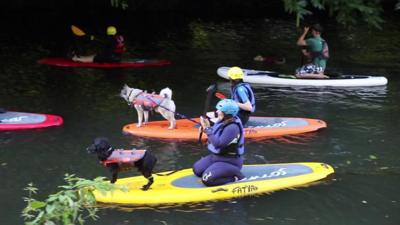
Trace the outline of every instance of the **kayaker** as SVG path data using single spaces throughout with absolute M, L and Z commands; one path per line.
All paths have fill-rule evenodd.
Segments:
M 314 24 L 311 28 L 307 26 L 305 27 L 303 32 L 301 36 L 297 39 L 297 45 L 302 47 L 302 54 L 308 58 L 311 63 L 302 66 L 296 69 L 296 78 L 330 78 L 323 73 L 326 67 L 327 61 L 329 57 L 329 51 L 328 46 L 325 40 L 321 38 L 321 35 L 323 30 L 322 26 L 318 24 Z M 305 39 L 307 34 L 310 29 L 311 29 L 312 38 Z
M 122 55 L 125 50 L 124 37 L 121 35 L 117 35 L 117 29 L 113 26 L 108 26 L 106 30 L 107 37 L 103 40 L 99 41 L 102 45 L 102 49 L 99 53 L 95 55 L 85 56 L 79 56 L 75 55 L 72 59 L 73 61 L 86 62 L 86 63 L 93 62 L 106 63 L 110 63 L 120 62 L 122 58 Z M 91 36 L 91 40 L 94 40 L 93 36 Z
M 238 67 L 231 67 L 228 71 L 228 77 L 230 78 L 231 86 L 231 99 L 235 100 L 238 104 L 239 108 L 238 116 L 243 124 L 244 126 L 248 121 L 251 113 L 255 112 L 255 99 L 254 94 L 251 87 L 249 83 L 243 82 L 244 73 L 242 69 Z
M 193 166 L 193 171 L 196 176 L 201 177 L 202 182 L 207 186 L 214 186 L 236 181 L 244 178 L 243 174 L 240 171 L 243 165 L 244 143 L 244 136 L 243 127 L 241 122 L 237 115 L 239 108 L 238 104 L 233 99 L 223 99 L 218 102 L 216 106 L 218 118 L 217 122 L 211 127 L 208 119 L 200 117 L 201 126 L 208 137 L 208 149 L 211 153 L 197 161 Z

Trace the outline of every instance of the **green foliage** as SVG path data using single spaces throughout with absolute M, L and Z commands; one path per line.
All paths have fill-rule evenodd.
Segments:
M 300 21 L 304 19 L 304 16 L 313 14 L 312 10 L 315 9 L 329 12 L 329 16 L 333 17 L 340 23 L 346 26 L 353 26 L 360 22 L 363 22 L 369 25 L 377 28 L 381 28 L 381 24 L 384 22 L 381 16 L 383 10 L 381 4 L 383 0 L 283 0 L 285 11 L 296 16 L 296 25 L 300 26 Z M 151 8 L 155 8 L 154 1 L 124 0 L 110 0 L 111 6 L 123 9 L 127 9 L 128 5 L 135 5 L 135 4 L 151 6 Z M 166 3 L 164 2 L 156 2 L 156 6 L 168 7 L 169 0 L 166 5 L 161 5 Z M 184 1 L 173 1 L 175 5 L 183 4 Z M 399 0 L 395 7 L 396 10 L 400 9 L 400 0 Z M 240 4 L 251 4 L 244 1 Z
M 296 14 L 296 26 L 299 27 L 300 21 L 306 15 L 312 14 L 313 13 L 305 8 L 308 6 L 308 1 L 306 0 L 283 0 L 284 4 L 285 11 L 287 12 Z
M 116 8 L 120 8 L 124 10 L 128 8 L 128 0 L 110 0 L 110 2 L 111 6 Z
M 337 0 L 333 1 L 323 0 L 312 0 L 308 1 L 304 0 L 296 1 L 298 0 L 283 0 L 286 12 L 292 13 L 296 14 L 296 25 L 299 26 L 299 20 L 302 19 L 306 15 L 313 14 L 309 10 L 313 9 L 323 10 L 327 9 L 331 17 L 335 17 L 336 21 L 346 26 L 350 26 L 355 25 L 359 22 L 362 21 L 372 26 L 380 29 L 383 22 L 385 21 L 381 18 L 382 8 L 379 0 Z
M 31 182 L 24 190 L 28 192 L 28 197 L 24 197 L 24 201 L 27 202 L 27 206 L 23 209 L 22 214 L 26 225 L 51 225 L 60 224 L 67 225 L 84 224 L 85 220 L 88 218 L 95 220 L 99 217 L 96 214 L 99 209 L 95 207 L 96 201 L 92 191 L 95 189 L 101 192 L 105 192 L 113 190 L 114 186 L 108 182 L 106 182 L 104 177 L 99 177 L 93 180 L 88 180 L 76 177 L 75 175 L 66 174 L 64 179 L 66 184 L 58 187 L 62 189 L 62 190 L 54 194 L 49 195 L 47 199 L 43 201 L 40 201 L 33 198 L 32 195 L 37 193 L 38 190 Z
M 378 0 L 373 1 L 363 0 L 350 0 L 352 1 L 344 0 L 338 0 L 336 1 L 330 1 L 329 8 L 329 12 L 332 16 L 336 15 L 336 20 L 340 23 L 349 26 L 356 25 L 358 21 L 362 21 L 371 26 L 381 29 L 381 25 L 384 21 L 381 17 L 382 9 L 380 5 Z

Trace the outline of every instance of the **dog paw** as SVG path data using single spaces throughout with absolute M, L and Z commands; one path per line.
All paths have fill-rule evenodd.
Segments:
M 150 185 L 145 185 L 141 187 L 141 190 L 146 191 L 150 188 Z
M 137 124 L 136 127 L 141 127 L 143 125 L 141 124 Z
M 171 130 L 175 129 L 175 127 L 168 127 L 169 130 Z

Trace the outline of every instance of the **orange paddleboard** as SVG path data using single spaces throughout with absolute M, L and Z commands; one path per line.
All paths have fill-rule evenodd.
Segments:
M 318 130 L 327 126 L 324 121 L 316 119 L 299 118 L 277 117 L 251 117 L 245 127 L 245 138 L 261 138 L 277 136 L 299 134 Z M 143 137 L 169 139 L 190 140 L 195 140 L 199 138 L 199 125 L 187 119 L 180 119 L 176 121 L 176 129 L 168 130 L 169 122 L 167 121 L 156 121 L 148 123 L 138 128 L 136 123 L 128 124 L 123 127 L 123 132 L 137 136 Z M 192 118 L 196 121 L 199 121 L 199 118 Z M 208 135 L 202 135 L 204 140 Z

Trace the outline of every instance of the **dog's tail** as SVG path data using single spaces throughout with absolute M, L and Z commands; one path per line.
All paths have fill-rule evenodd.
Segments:
M 160 91 L 160 95 L 163 96 L 163 97 L 171 100 L 172 98 L 172 90 L 169 88 L 167 87 L 165 88 Z

